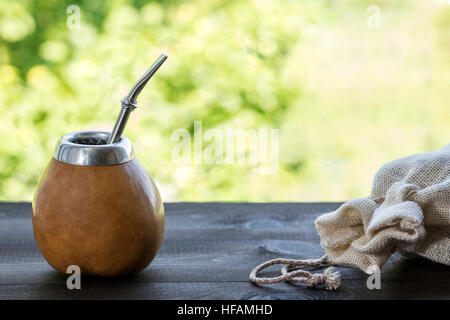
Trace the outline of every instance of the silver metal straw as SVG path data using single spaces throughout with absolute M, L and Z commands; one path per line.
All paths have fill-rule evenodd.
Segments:
M 108 144 L 114 143 L 120 140 L 130 114 L 137 106 L 137 98 L 140 93 L 150 79 L 156 72 L 163 63 L 168 57 L 164 54 L 161 54 L 157 60 L 154 63 L 147 71 L 137 82 L 127 95 L 121 100 L 122 108 L 113 129 L 108 141 Z

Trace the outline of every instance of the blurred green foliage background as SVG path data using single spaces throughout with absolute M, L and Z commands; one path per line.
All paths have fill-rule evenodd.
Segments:
M 450 142 L 450 5 L 445 1 L 399 1 L 264 0 L 122 1 L 0 0 L 0 200 L 31 200 L 35 185 L 51 156 L 58 138 L 67 132 L 90 129 L 110 130 L 119 111 L 120 101 L 137 79 L 161 52 L 169 54 L 169 60 L 140 96 L 138 109 L 133 113 L 125 133 L 133 143 L 138 157 L 158 183 L 164 200 L 332 201 L 367 196 L 374 173 L 383 163 L 408 154 L 433 150 Z M 193 120 L 203 120 L 203 128 L 280 128 L 280 169 L 276 175 L 260 175 L 257 168 L 247 165 L 184 165 L 173 163 L 171 153 L 176 143 L 171 140 L 171 133 L 178 128 L 193 130 Z M 81 17 L 80 28 L 71 30 L 67 25 L 69 5 L 79 5 Z M 372 4 L 380 7 L 381 29 L 369 29 L 367 9 Z

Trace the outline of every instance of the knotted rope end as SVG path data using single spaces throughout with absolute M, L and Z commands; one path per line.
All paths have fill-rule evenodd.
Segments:
M 336 290 L 340 287 L 341 281 L 341 277 L 339 271 L 334 271 L 334 267 L 330 267 L 325 270 L 323 274 L 325 277 L 325 285 L 327 290 Z

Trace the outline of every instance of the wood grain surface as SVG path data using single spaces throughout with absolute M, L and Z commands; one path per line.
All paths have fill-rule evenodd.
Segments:
M 253 267 L 266 260 L 279 257 L 292 258 L 316 258 L 323 254 L 313 222 L 319 214 L 331 211 L 338 207 L 340 203 L 271 203 L 267 204 L 247 203 L 166 203 L 166 233 L 162 248 L 150 266 L 136 276 L 119 278 L 82 277 L 82 290 L 67 290 L 66 277 L 53 270 L 42 257 L 34 241 L 31 224 L 31 203 L 0 203 L 0 299 L 450 299 L 450 267 L 421 260 L 410 260 L 394 255 L 382 269 L 381 290 L 368 290 L 366 285 L 367 275 L 357 269 L 338 267 L 342 275 L 342 287 L 334 292 L 287 283 L 260 286 L 249 283 L 248 276 Z M 275 266 L 263 275 L 275 275 L 280 269 Z

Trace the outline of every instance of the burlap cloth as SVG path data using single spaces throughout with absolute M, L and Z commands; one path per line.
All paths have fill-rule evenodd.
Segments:
M 371 195 L 367 198 L 357 199 L 349 201 L 333 212 L 322 215 L 316 219 L 315 224 L 321 238 L 321 243 L 333 264 L 357 267 L 369 274 L 376 272 L 395 251 L 411 256 L 420 256 L 439 263 L 450 265 L 450 143 L 443 148 L 436 151 L 409 156 L 387 163 L 378 170 L 374 178 Z
M 311 287 L 322 284 L 328 289 L 335 290 L 340 286 L 340 275 L 330 267 L 323 273 L 314 273 L 298 269 L 302 267 L 338 265 L 356 267 L 369 274 L 377 272 L 393 253 L 397 252 L 412 257 L 421 257 L 450 266 L 450 144 L 439 150 L 410 156 L 387 163 L 378 170 L 374 178 L 371 195 L 365 198 L 350 200 L 334 212 L 323 214 L 316 219 L 315 224 L 321 239 L 321 244 L 327 253 L 320 259 L 296 260 L 280 258 L 268 261 L 256 267 L 250 274 L 250 281 L 261 284 L 289 281 L 302 282 Z M 269 278 L 256 276 L 269 265 L 284 264 L 281 276 Z

